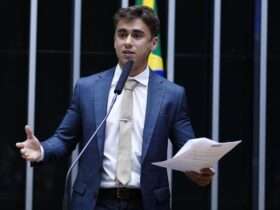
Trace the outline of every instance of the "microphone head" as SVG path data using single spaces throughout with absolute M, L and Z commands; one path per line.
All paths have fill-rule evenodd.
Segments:
M 130 71 L 128 72 L 129 74 L 132 69 L 134 62 L 132 59 L 130 59 L 123 65 L 123 69 L 121 70 L 126 71 Z
M 123 65 L 122 72 L 118 81 L 116 87 L 114 91 L 114 93 L 120 95 L 124 86 L 125 83 L 128 77 L 130 72 L 131 72 L 134 62 L 133 60 L 129 60 L 126 64 Z

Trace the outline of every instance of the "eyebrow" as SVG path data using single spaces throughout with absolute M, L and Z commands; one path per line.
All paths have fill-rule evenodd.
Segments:
M 132 33 L 136 33 L 145 34 L 145 32 L 141 30 L 137 29 L 133 29 L 132 32 Z M 122 28 L 121 28 L 116 31 L 118 32 L 125 32 L 129 31 L 129 30 Z

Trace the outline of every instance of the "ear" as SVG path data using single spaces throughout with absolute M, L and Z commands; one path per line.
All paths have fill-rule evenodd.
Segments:
M 158 42 L 159 39 L 158 36 L 156 36 L 152 38 L 151 43 L 152 47 L 151 45 L 151 50 L 152 50 L 156 49 Z

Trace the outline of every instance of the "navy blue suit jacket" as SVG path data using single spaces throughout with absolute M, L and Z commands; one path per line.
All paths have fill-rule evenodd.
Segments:
M 143 205 L 145 210 L 168 210 L 169 206 L 170 194 L 166 169 L 151 165 L 152 162 L 167 160 L 167 151 L 168 139 L 169 137 L 176 148 L 180 148 L 187 140 L 193 137 L 193 132 L 187 110 L 185 93 L 184 88 L 168 81 L 152 72 L 150 72 L 148 88 L 148 94 L 142 148 L 140 186 L 143 198 Z M 106 114 L 108 96 L 114 72 L 114 68 L 98 74 L 83 78 L 77 82 L 71 104 L 63 120 L 53 136 L 42 143 L 45 153 L 45 160 L 55 159 L 71 153 L 77 143 L 84 145 Z M 80 159 L 78 176 L 74 184 L 71 205 L 71 210 L 93 210 L 97 199 L 101 181 L 102 164 L 105 138 L 105 126 L 104 125 L 97 136 Z

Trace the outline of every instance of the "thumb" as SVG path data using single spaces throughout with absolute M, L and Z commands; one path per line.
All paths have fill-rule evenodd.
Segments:
M 19 148 L 23 148 L 24 147 L 24 143 L 22 142 L 18 142 L 17 144 L 16 142 L 16 147 Z
M 25 126 L 25 131 L 27 138 L 27 139 L 31 139 L 35 136 L 33 136 L 33 132 L 30 126 L 28 125 Z

